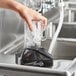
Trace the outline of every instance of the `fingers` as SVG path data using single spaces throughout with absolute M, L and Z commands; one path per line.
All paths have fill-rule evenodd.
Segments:
M 37 22 L 39 21 L 43 21 L 42 22 L 43 29 L 45 29 L 47 24 L 47 19 L 39 13 L 31 9 L 31 13 L 33 16 L 33 20 Z
M 45 30 L 47 23 L 47 19 L 45 17 L 38 13 L 37 15 L 34 15 L 34 19 L 33 20 L 37 22 L 40 21 L 42 22 L 42 28 Z
M 43 24 L 42 22 L 43 28 L 44 29 L 45 29 L 47 24 L 47 19 L 46 18 L 42 16 L 42 20 Z
M 28 11 L 27 7 L 23 6 L 22 4 L 18 4 L 16 7 L 16 12 L 18 12 L 21 17 L 25 20 L 31 32 L 32 30 L 33 32 L 32 22 L 31 17 L 28 13 Z
M 47 19 L 39 13 L 34 10 L 30 9 L 28 10 L 30 11 L 29 14 L 34 17 L 33 18 L 32 20 L 38 22 L 38 21 L 42 21 L 43 30 L 44 28 L 45 30 L 47 23 Z M 31 12 L 31 13 L 30 14 L 30 12 Z
M 31 32 L 32 30 L 33 32 L 32 21 L 29 16 L 26 15 L 24 19 L 26 22 Z
M 24 13 L 20 15 L 24 18 L 24 19 L 26 22 L 31 32 L 32 30 L 33 32 L 32 22 L 31 17 L 27 14 L 29 13 L 23 12 Z M 24 15 L 25 16 L 23 16 L 23 15 Z
M 33 31 L 33 26 L 32 21 L 36 21 L 37 24 L 38 23 L 38 21 L 42 21 L 42 26 L 44 30 L 46 28 L 47 20 L 46 18 L 37 12 L 33 10 L 28 8 L 26 9 L 25 10 L 25 6 L 24 9 L 19 12 L 21 13 L 19 13 L 24 20 L 26 21 L 30 30 Z M 36 27 L 37 25 L 36 23 Z

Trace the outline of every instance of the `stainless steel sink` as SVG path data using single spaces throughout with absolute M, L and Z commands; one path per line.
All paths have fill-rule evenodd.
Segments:
M 52 51 L 53 58 L 56 59 L 72 59 L 76 57 L 76 39 L 72 39 L 64 38 L 58 38 L 56 43 Z M 48 51 L 49 47 L 50 43 L 51 43 L 51 39 L 47 39 L 47 40 L 42 42 L 42 47 L 46 48 Z
M 0 53 L 4 53 L 2 52 L 6 51 L 10 49 L 10 51 L 12 47 L 14 49 L 15 48 L 19 48 L 15 46 L 17 45 L 18 47 L 17 43 L 18 45 L 23 37 L 24 31 L 24 23 L 20 16 L 15 12 L 10 10 L 6 10 L 2 9 L 1 11 L 0 9 Z
M 52 54 L 55 59 L 61 59 L 59 58 L 66 59 L 72 59 L 76 57 L 76 23 L 75 22 L 67 23 L 69 22 L 65 22 L 64 21 L 63 26 L 61 30 L 56 43 L 53 49 Z M 49 49 L 49 46 L 51 42 L 51 37 L 50 39 L 48 38 L 47 40 L 42 42 L 42 46 L 47 49 Z M 57 23 L 54 23 L 54 25 L 57 29 Z M 55 28 L 55 30 L 56 30 L 56 29 Z M 55 32 L 55 31 L 54 30 L 54 32 Z
M 0 43 L 1 41 L 0 45 L 1 45 L 0 49 L 0 53 L 5 53 L 5 54 L 9 53 L 10 54 L 18 50 L 18 52 L 20 48 L 23 48 L 23 42 L 24 42 L 23 38 L 24 30 L 23 32 L 24 28 L 24 24 L 22 20 L 19 16 L 19 14 L 18 16 L 15 12 L 7 10 L 8 11 L 3 11 L 6 13 L 3 13 L 3 17 L 2 17 L 4 22 L 2 22 L 3 28 L 2 32 L 3 31 L 4 33 L 8 33 L 7 34 L 3 34 L 1 37 Z M 76 44 L 76 43 L 72 41 L 72 40 L 71 38 L 69 42 L 68 40 L 70 39 L 67 39 L 66 40 L 65 37 L 66 36 L 66 38 L 67 38 L 68 35 L 68 37 L 69 38 L 70 35 L 73 35 L 72 38 L 74 35 L 72 34 L 69 34 L 69 29 L 67 30 L 68 29 L 64 27 L 62 31 L 59 36 L 62 37 L 64 37 L 64 38 L 65 39 L 62 39 L 57 40 L 56 44 L 52 53 L 54 58 L 56 59 L 60 58 L 67 59 L 71 59 L 75 57 L 76 55 L 76 50 L 75 52 L 76 46 L 75 48 Z M 50 12 L 50 10 L 46 13 L 43 15 L 48 18 L 48 24 L 51 20 L 52 21 L 57 18 L 58 20 L 59 16 L 58 17 L 59 13 L 59 10 L 56 8 L 52 9 Z M 42 42 L 42 46 L 48 49 L 49 47 L 49 45 L 51 41 L 50 39 L 45 40 L 47 41 Z M 73 32 L 76 32 L 74 31 L 76 30 L 72 29 Z M 19 22 L 20 20 L 20 24 Z M 65 36 L 62 36 L 64 35 L 65 35 Z M 68 33 L 65 33 L 66 32 Z
M 59 35 L 59 38 L 58 38 L 56 43 L 53 49 L 52 54 L 54 59 L 72 59 L 76 57 L 76 22 L 72 22 L 68 23 L 68 13 L 66 10 L 65 14 L 63 26 Z M 49 22 L 53 20 L 54 23 L 56 23 L 57 21 L 57 24 L 54 24 L 55 26 L 55 28 L 54 33 L 57 27 L 58 22 L 59 22 L 58 19 L 59 21 L 59 17 L 55 17 L 55 19 L 53 15 L 53 19 L 52 17 L 51 14 L 52 16 L 51 11 L 47 11 L 50 13 L 45 15 L 48 19 L 48 23 Z M 47 40 L 42 42 L 42 46 L 48 50 L 49 48 L 50 42 L 51 44 L 51 39 L 47 39 Z M 58 15 L 57 14 L 56 12 L 54 13 L 52 14 L 54 15 Z

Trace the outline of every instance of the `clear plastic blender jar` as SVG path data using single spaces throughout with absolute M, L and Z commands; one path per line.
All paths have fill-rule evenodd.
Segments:
M 27 25 L 24 25 L 24 48 L 32 47 L 36 46 L 34 47 L 40 47 L 41 45 L 41 40 L 43 35 L 42 34 L 42 30 L 41 21 L 35 22 L 37 21 L 32 21 L 33 31 L 30 31 Z

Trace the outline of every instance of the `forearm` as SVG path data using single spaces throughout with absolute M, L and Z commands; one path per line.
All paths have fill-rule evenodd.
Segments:
M 0 0 L 0 8 L 9 8 L 9 3 L 11 3 L 11 0 Z
M 16 11 L 18 11 L 22 9 L 23 7 L 23 5 L 14 0 L 0 0 L 0 8 L 4 8 L 9 9 Z

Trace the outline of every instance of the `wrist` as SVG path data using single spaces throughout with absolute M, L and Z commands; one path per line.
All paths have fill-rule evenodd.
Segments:
M 16 1 L 13 2 L 13 7 L 16 12 L 22 11 L 21 12 L 25 10 L 29 10 L 27 9 L 29 8 L 20 3 Z

